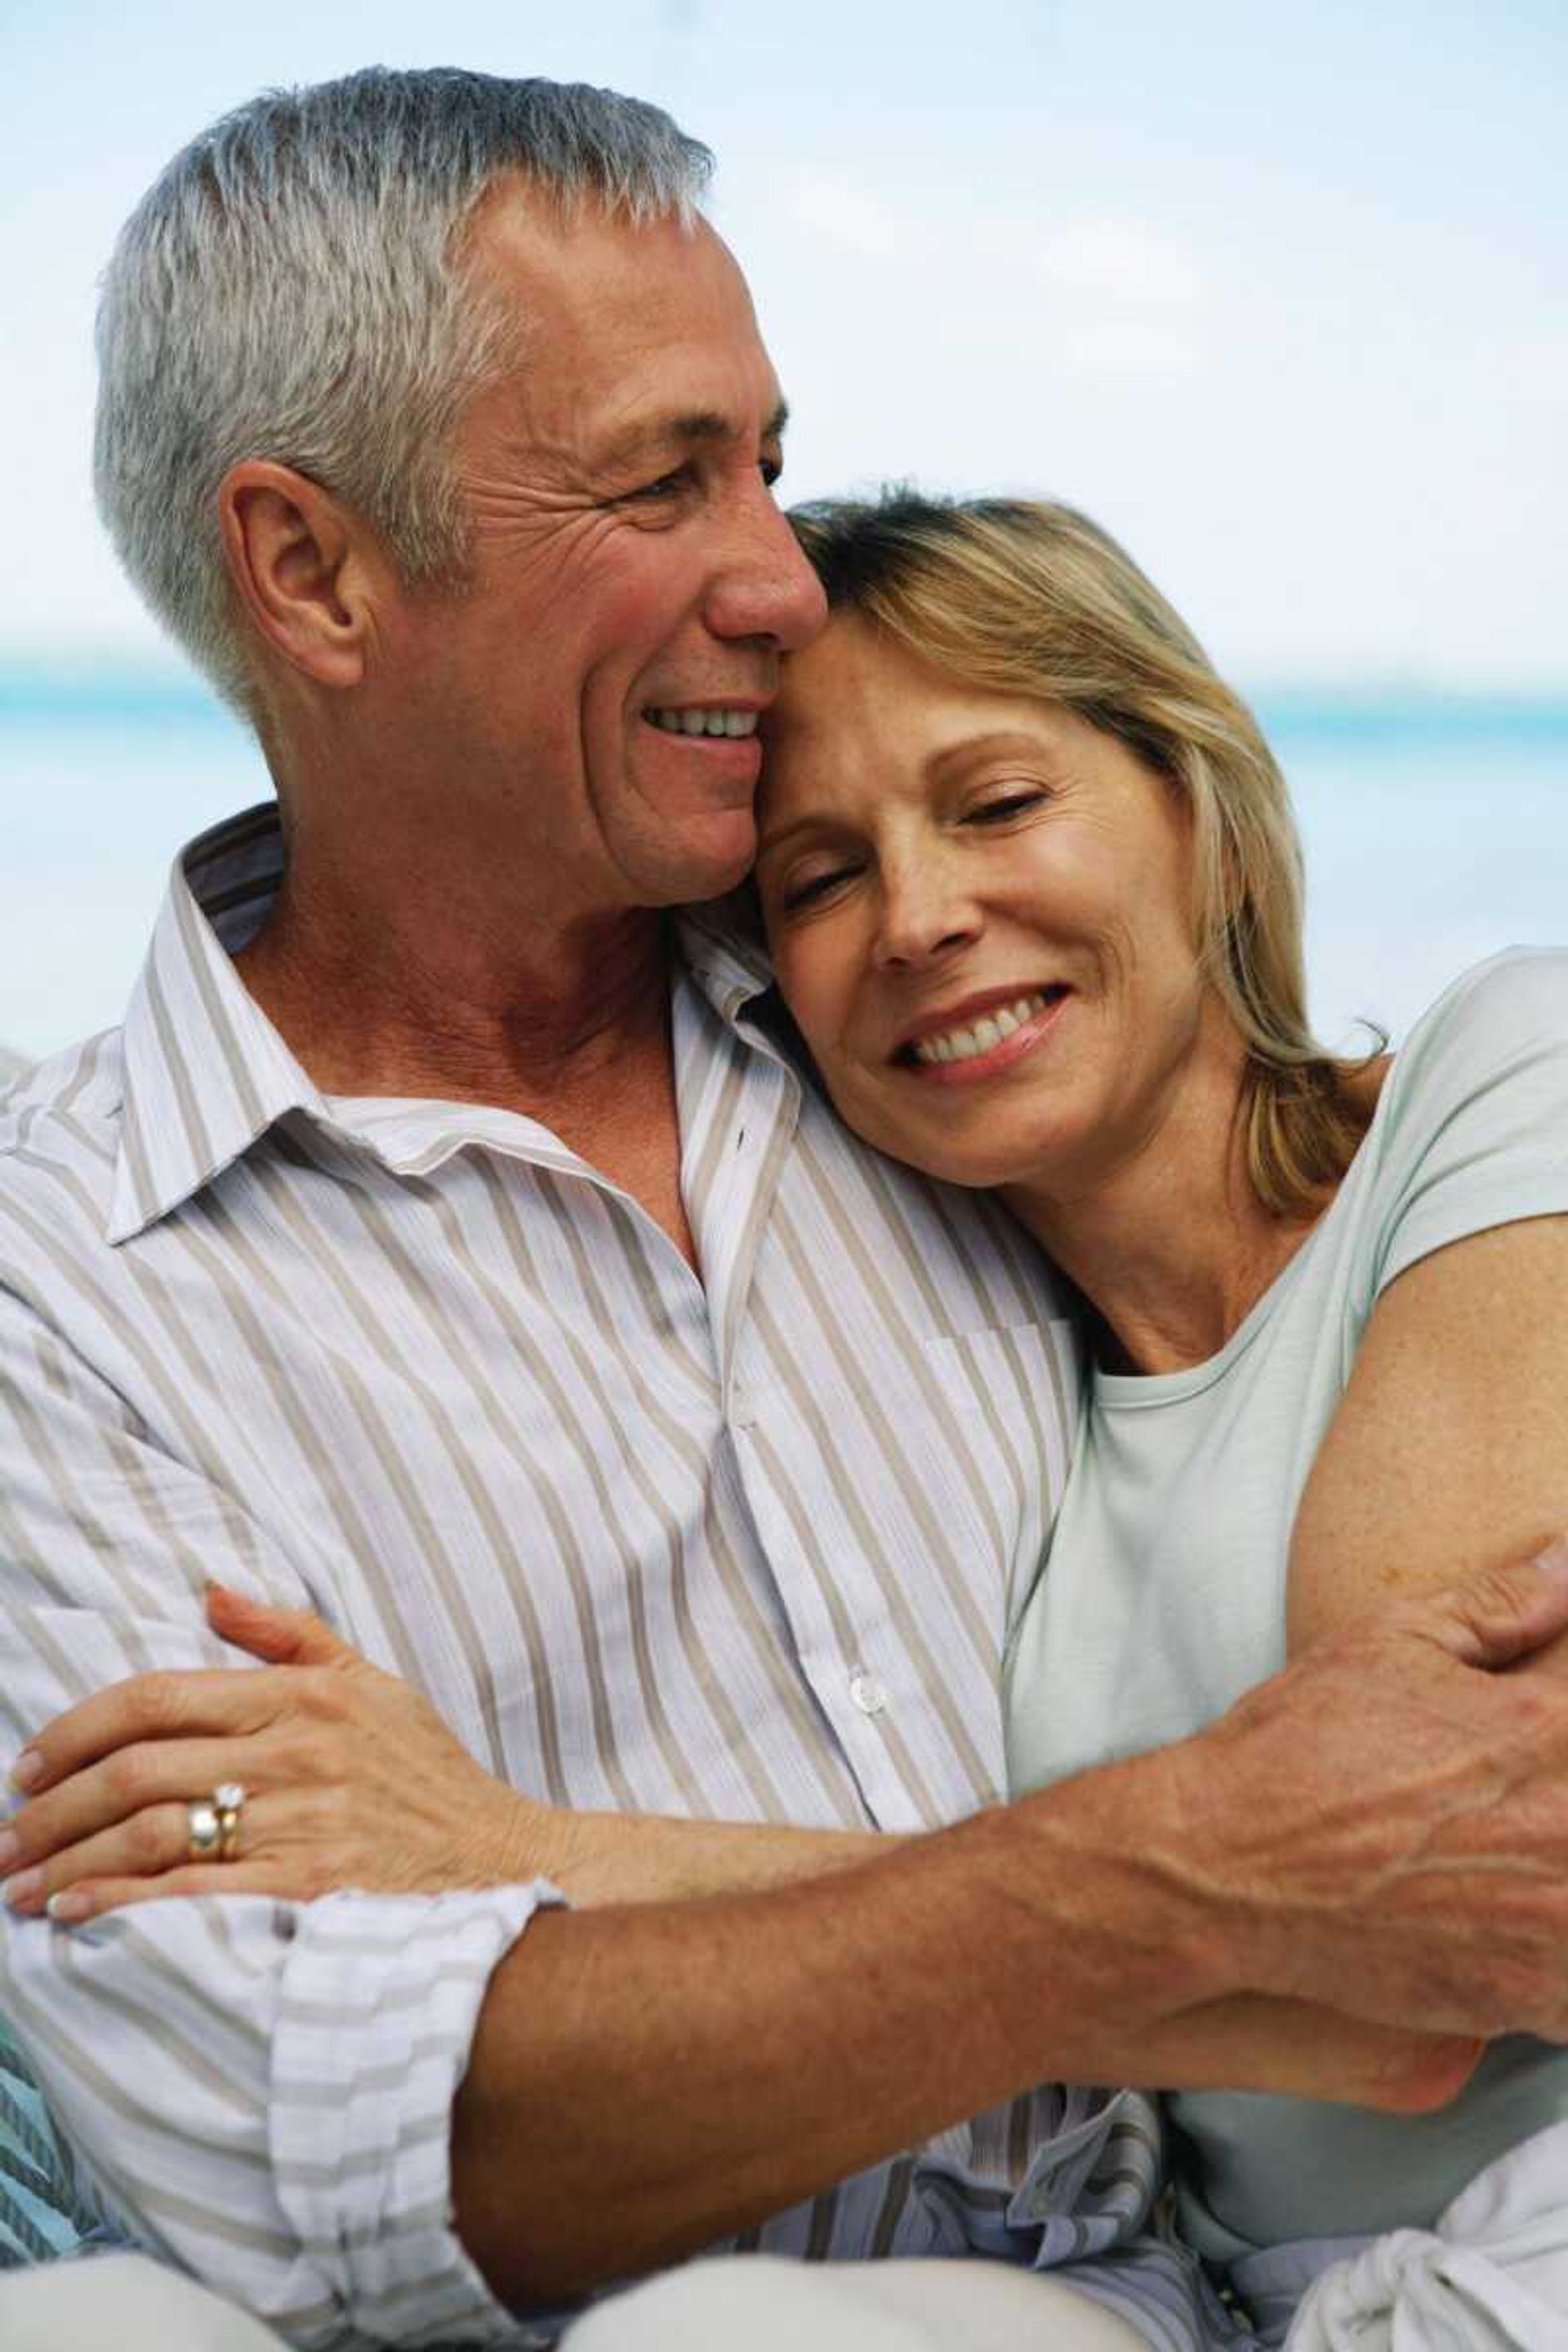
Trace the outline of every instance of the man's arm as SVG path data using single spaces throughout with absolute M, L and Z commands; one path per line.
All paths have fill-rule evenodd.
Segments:
M 1251 2007 L 1204 2008 L 1237 1991 L 1348 1999 L 1390 2022 L 1415 2014 L 1462 2033 L 1542 2023 L 1542 1923 L 1558 1991 L 1568 1912 L 1540 1857 L 1568 1848 L 1568 1798 L 1551 1787 L 1568 1746 L 1568 1706 L 1544 1667 L 1494 1683 L 1444 1656 L 1426 1622 L 1309 1670 L 1239 1728 L 1053 1791 L 820 1883 L 714 1903 L 536 1917 L 528 1889 L 278 1904 L 256 1898 L 145 1905 L 73 1934 L 0 1917 L 0 1995 L 66 2124 L 107 2189 L 147 2237 L 301 2339 L 354 2324 L 395 2341 L 503 2324 L 468 2256 L 507 2296 L 559 2293 L 631 2271 L 1044 2077 L 1281 2084 Z M 201 1474 L 157 1451 L 110 1389 L 20 1306 L 0 1300 L 0 1768 L 46 1721 L 106 1682 L 211 1659 L 196 1601 L 204 1574 L 298 1591 L 298 1573 Z M 1510 1724 L 1528 1735 L 1514 1958 L 1503 2002 L 1477 1995 L 1499 1978 L 1489 1946 L 1500 1879 L 1449 1878 L 1447 1916 L 1414 1935 L 1397 1900 L 1412 1853 L 1464 1830 L 1486 1751 Z M 1399 2103 L 1435 2088 L 1408 2071 L 1409 2044 L 1350 2038 L 1345 2085 Z M 1521 1650 L 1568 1619 L 1563 1592 L 1536 1599 Z M 1444 1680 L 1440 1706 L 1412 1705 L 1412 1654 Z M 1299 1851 L 1326 1811 L 1340 1842 L 1304 1872 Z
M 503 2298 L 555 2300 L 695 2249 L 1038 2079 L 1293 2087 L 1279 2000 L 1341 1999 L 1389 2025 L 1413 2015 L 1458 2038 L 1522 2028 L 1568 2039 L 1568 1651 L 1495 1673 L 1568 1624 L 1568 1549 L 1444 1599 L 1384 1613 L 1324 1643 L 1193 1741 L 1070 1780 L 825 1883 L 711 1904 L 542 1918 L 491 1980 L 455 2115 L 453 2178 L 462 2239 Z M 1440 2046 L 1373 2034 L 1342 2043 L 1340 2095 L 1401 2110 L 1438 2105 L 1461 2084 L 1476 2054 L 1473 2040 Z

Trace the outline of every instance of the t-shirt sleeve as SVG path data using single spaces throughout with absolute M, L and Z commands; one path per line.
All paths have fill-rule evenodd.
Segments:
M 1393 1066 L 1381 1121 L 1380 1212 L 1373 1271 L 1374 1295 L 1424 1256 L 1468 1235 L 1521 1220 L 1568 1212 L 1568 950 L 1511 950 L 1462 977 L 1418 1024 Z

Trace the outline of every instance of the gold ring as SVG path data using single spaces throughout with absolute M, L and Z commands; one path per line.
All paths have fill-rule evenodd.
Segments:
M 211 1802 L 218 1828 L 218 1858 L 226 1863 L 237 1857 L 242 1811 L 247 1801 L 247 1791 L 241 1784 L 223 1783 L 215 1790 Z
M 194 1863 L 205 1861 L 221 1852 L 222 1826 L 218 1812 L 210 1800 L 195 1800 L 187 1804 L 188 1839 L 189 1858 Z

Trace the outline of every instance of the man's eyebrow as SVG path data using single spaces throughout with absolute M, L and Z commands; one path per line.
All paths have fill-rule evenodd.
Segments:
M 732 420 L 715 411 L 696 410 L 673 413 L 654 420 L 644 420 L 606 446 L 600 456 L 605 469 L 615 472 L 636 465 L 638 460 L 675 446 L 719 443 L 740 438 Z M 761 438 L 766 443 L 782 438 L 790 416 L 787 403 L 781 399 L 763 426 Z

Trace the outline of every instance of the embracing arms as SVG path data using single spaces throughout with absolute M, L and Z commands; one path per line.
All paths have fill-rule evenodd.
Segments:
M 1353 1999 L 1370 2021 L 1421 2016 L 1459 2036 L 1520 2026 L 1568 2033 L 1568 1896 L 1556 1859 L 1568 1845 L 1568 1689 L 1554 1654 L 1504 1678 L 1474 1669 L 1544 1642 L 1568 1621 L 1564 1580 L 1544 1571 L 1507 1592 L 1408 1612 L 1321 1650 L 1187 1748 L 1095 1775 L 814 1883 L 684 1903 L 662 1898 L 698 1888 L 822 1863 L 810 1838 L 543 1817 L 539 1847 L 489 1867 L 551 1870 L 605 1907 L 531 1916 L 527 1888 L 310 1901 L 140 1904 L 68 1935 L 26 1916 L 0 1923 L 0 1990 L 70 2128 L 146 2229 L 282 2324 L 330 2303 L 377 2327 L 432 2280 L 461 2308 L 462 2264 L 444 2225 L 450 2189 L 464 2247 L 507 2297 L 560 2295 L 740 2226 L 1037 2078 L 1227 2082 L 1286 2088 L 1278 2029 L 1228 1996 Z M 17 1443 L 6 1454 L 0 1708 L 15 1749 L 107 1684 L 217 1657 L 194 1601 L 201 1570 L 289 1591 L 294 1571 L 201 1475 L 146 1445 L 85 1369 L 29 1327 L 9 1360 Z M 1470 2054 L 1344 2026 L 1331 2062 L 1342 2095 L 1416 2105 L 1453 2089 Z M 446 1769 L 399 1717 L 378 1815 L 423 1819 L 410 1790 Z M 1515 1895 L 1505 1967 L 1491 1948 L 1500 1887 Z M 1506 1823 L 1492 1804 L 1501 1777 L 1522 1799 Z M 447 1780 L 451 1803 L 474 1817 L 473 1784 Z M 266 1678 L 220 1675 L 226 1692 Z
M 759 1894 L 538 1915 L 489 1976 L 454 2116 L 452 2181 L 462 2242 L 504 2298 L 552 2300 L 676 2254 L 764 2215 L 1037 2078 L 1248 2081 L 1288 2089 L 1276 2001 L 1344 1989 L 1371 2020 L 1419 2015 L 1460 2037 L 1521 2025 L 1568 2035 L 1568 1998 L 1557 1957 L 1568 1925 L 1568 1887 L 1547 1860 L 1568 1830 L 1568 1660 L 1552 1652 L 1507 1675 L 1485 1671 L 1554 1635 L 1568 1621 L 1568 1555 L 1447 1601 L 1384 1614 L 1324 1644 L 1195 1741 L 1080 1779 L 825 1879 Z M 1431 2105 L 1458 2087 L 1474 2051 L 1344 2025 L 1331 2059 L 1342 2094 L 1393 2106 Z M 1520 1802 L 1502 1821 L 1492 1800 L 1506 1784 Z

